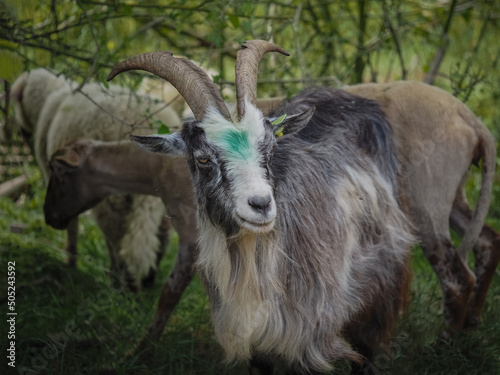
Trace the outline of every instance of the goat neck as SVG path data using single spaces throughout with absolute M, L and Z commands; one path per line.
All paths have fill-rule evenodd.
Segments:
M 89 171 L 93 173 L 95 179 L 104 189 L 109 194 L 120 192 L 126 192 L 159 196 L 159 192 L 158 188 L 159 184 L 158 177 L 163 165 L 170 160 L 156 155 L 147 154 L 138 149 L 131 142 L 95 142 L 93 146 L 93 150 L 89 157 L 87 162 Z

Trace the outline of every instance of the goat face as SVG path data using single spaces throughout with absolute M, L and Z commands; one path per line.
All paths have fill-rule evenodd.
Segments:
M 190 121 L 185 123 L 182 132 L 160 136 L 131 136 L 132 140 L 141 148 L 153 152 L 186 156 L 190 169 L 200 211 L 216 226 L 224 230 L 228 236 L 236 235 L 241 229 L 256 233 L 266 233 L 273 229 L 276 216 L 276 203 L 274 195 L 274 184 L 271 163 L 274 150 L 278 143 L 275 133 L 286 136 L 299 130 L 306 125 L 313 113 L 313 109 L 298 115 L 289 116 L 278 125 L 271 124 L 274 119 L 265 118 L 257 108 L 247 102 L 247 112 L 240 122 L 234 123 L 226 119 L 214 110 L 208 111 L 202 121 Z
M 276 206 L 273 190 L 272 173 L 269 168 L 273 150 L 276 144 L 274 133 L 284 135 L 288 129 L 296 131 L 307 123 L 312 114 L 313 110 L 292 117 L 275 129 L 256 107 L 256 80 L 258 63 L 267 52 L 278 52 L 285 55 L 290 55 L 278 46 L 264 41 L 255 40 L 246 42 L 237 54 L 236 69 L 237 113 L 231 113 L 226 106 L 216 86 L 204 71 L 187 59 L 173 57 L 170 52 L 154 52 L 133 57 L 117 65 L 109 75 L 108 81 L 121 72 L 133 69 L 147 70 L 169 81 L 182 95 L 193 112 L 196 121 L 185 124 L 181 134 L 145 138 L 131 137 L 139 146 L 149 151 L 186 156 L 189 162 L 199 206 L 200 220 L 205 215 L 212 223 L 225 231 L 227 235 L 235 235 L 242 229 L 257 233 L 265 233 L 272 230 L 276 216 Z
M 56 229 L 65 229 L 72 218 L 92 207 L 101 199 L 95 195 L 96 190 L 88 185 L 88 181 L 93 180 L 86 173 L 84 166 L 91 147 L 89 141 L 84 140 L 80 140 L 68 147 L 62 149 L 54 154 L 50 162 L 50 166 L 51 174 L 49 180 L 44 205 L 44 212 L 46 223 Z

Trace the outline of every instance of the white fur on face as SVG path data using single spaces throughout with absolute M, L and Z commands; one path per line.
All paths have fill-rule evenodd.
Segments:
M 224 119 L 217 112 L 209 112 L 205 118 L 202 125 L 205 131 L 208 140 L 222 151 L 222 156 L 226 164 L 227 176 L 232 183 L 232 198 L 234 205 L 233 218 L 244 228 L 256 233 L 265 233 L 273 229 L 276 216 L 276 205 L 272 188 L 266 177 L 266 171 L 261 165 L 261 156 L 259 152 L 259 144 L 264 138 L 264 119 L 260 111 L 247 101 L 247 110 L 245 116 L 240 123 L 234 124 Z M 249 203 L 254 198 L 269 199 L 267 210 L 257 210 Z

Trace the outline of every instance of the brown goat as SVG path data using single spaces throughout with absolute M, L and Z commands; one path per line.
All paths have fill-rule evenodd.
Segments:
M 157 313 L 148 330 L 148 336 L 140 346 L 145 348 L 150 340 L 158 340 L 173 309 L 181 298 L 183 292 L 192 279 L 197 237 L 195 209 L 191 184 L 186 168 L 185 160 L 168 158 L 148 154 L 140 150 L 128 141 L 104 142 L 79 139 L 55 153 L 50 162 L 51 169 L 59 172 L 50 176 L 44 207 L 45 216 L 50 220 L 55 216 L 59 222 L 69 222 L 77 215 L 111 195 L 120 192 L 133 192 L 139 194 L 146 194 L 160 197 L 166 207 L 168 216 L 179 237 L 179 246 L 177 259 L 169 277 L 164 286 L 158 304 Z
M 480 313 L 485 301 L 488 289 L 500 258 L 500 236 L 488 226 L 483 226 L 489 205 L 496 161 L 496 146 L 492 135 L 480 120 L 461 102 L 450 94 L 438 88 L 423 83 L 402 81 L 385 84 L 365 84 L 343 87 L 346 91 L 377 101 L 387 115 L 393 129 L 398 155 L 402 169 L 400 183 L 406 199 L 410 215 L 423 251 L 437 275 L 443 292 L 445 325 L 452 332 L 461 329 L 463 325 L 476 325 L 480 320 Z M 464 186 L 472 164 L 478 165 L 480 159 L 482 175 L 481 191 L 474 216 L 469 208 L 465 195 Z M 449 229 L 450 224 L 455 231 L 464 237 L 457 252 L 452 244 Z M 475 273 L 471 272 L 467 264 L 467 251 L 473 247 L 475 256 Z

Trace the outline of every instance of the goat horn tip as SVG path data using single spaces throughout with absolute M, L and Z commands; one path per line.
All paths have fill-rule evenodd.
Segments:
M 250 45 L 253 43 L 257 44 L 258 43 L 265 42 L 272 45 L 275 48 L 271 51 L 274 52 L 278 52 L 286 56 L 290 56 L 290 53 L 284 49 L 273 43 L 264 41 L 265 40 L 261 40 L 255 39 L 257 40 L 248 40 L 244 42 L 241 46 L 241 50 L 242 49 L 250 48 Z

